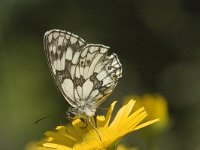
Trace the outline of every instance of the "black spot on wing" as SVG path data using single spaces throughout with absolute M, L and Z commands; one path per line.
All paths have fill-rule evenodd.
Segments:
M 94 83 L 93 90 L 98 89 L 102 87 L 103 81 L 99 81 L 96 76 L 99 75 L 97 73 L 93 73 L 90 77 L 90 80 Z
M 81 88 L 86 80 L 82 77 L 84 76 L 80 76 L 80 78 L 75 78 L 74 81 L 74 87 L 77 88 L 79 86 L 81 86 Z

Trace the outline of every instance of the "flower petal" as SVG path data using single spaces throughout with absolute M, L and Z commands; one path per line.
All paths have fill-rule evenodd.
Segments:
M 45 147 L 54 149 L 59 150 L 71 150 L 73 149 L 59 144 L 49 143 L 44 143 L 43 146 Z
M 97 128 L 102 127 L 105 125 L 105 117 L 103 116 L 97 116 L 96 120 L 97 126 Z
M 110 126 L 111 128 L 115 126 L 117 126 L 121 123 L 122 125 L 125 118 L 126 120 L 126 116 L 127 118 L 130 112 L 131 112 L 133 107 L 135 103 L 135 101 L 131 100 L 129 102 L 120 109 L 115 117 L 115 118 L 112 122 Z
M 136 127 L 131 131 L 134 131 L 140 129 L 147 126 L 159 121 L 159 119 L 156 119 L 149 121 L 141 124 Z
M 105 125 L 103 126 L 108 127 L 112 113 L 115 105 L 117 101 L 114 101 L 110 106 L 107 112 L 105 120 Z
M 55 132 L 48 131 L 44 134 L 47 136 L 53 138 L 53 142 L 54 142 L 70 147 L 72 147 L 77 140 L 77 139 L 72 136 L 71 136 L 68 134 L 62 134 Z

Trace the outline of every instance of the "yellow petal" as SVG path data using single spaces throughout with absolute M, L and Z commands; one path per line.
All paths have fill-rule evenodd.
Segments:
M 77 134 L 81 136 L 79 137 L 81 137 L 87 133 L 90 129 L 90 128 L 87 123 L 82 122 L 80 119 L 75 119 L 74 121 L 73 119 L 72 126 L 69 126 L 67 130 L 69 133 L 76 136 Z
M 123 113 L 123 118 L 127 118 L 131 112 L 134 106 L 136 101 L 135 102 L 132 98 L 128 103 L 129 104 L 125 105 L 126 107 Z
M 132 100 L 129 101 L 129 102 L 120 109 L 116 115 L 114 120 L 113 121 L 110 126 L 111 128 L 115 126 L 115 127 L 119 125 L 121 123 L 123 123 L 123 119 L 125 119 L 122 117 L 125 117 L 130 109 L 131 111 L 133 107 L 135 102 Z M 123 115 L 125 111 L 125 116 L 123 116 Z
M 117 101 L 114 101 L 110 106 L 107 112 L 105 120 L 105 127 L 108 127 L 112 113 L 115 105 Z
M 131 131 L 131 129 L 135 128 L 147 115 L 148 114 L 144 111 L 145 112 L 142 112 L 136 116 L 135 117 L 134 119 L 127 123 L 128 130 Z
M 155 119 L 150 121 L 149 121 L 141 124 L 137 126 L 137 127 L 132 130 L 133 131 L 137 130 L 152 124 L 159 121 L 159 119 Z
M 105 125 L 105 116 L 97 116 L 97 120 L 96 118 L 97 122 L 96 121 L 97 124 L 97 128 L 102 127 Z
M 57 143 L 70 147 L 74 146 L 72 145 L 78 140 L 76 139 L 71 136 L 67 134 L 60 134 L 55 132 L 47 131 L 45 134 L 45 135 L 54 139 Z
M 127 120 L 129 122 L 131 122 L 132 119 L 133 121 L 135 117 L 142 112 L 145 111 L 144 107 L 143 107 L 139 109 L 130 115 Z
M 44 143 L 43 146 L 45 147 L 54 149 L 59 150 L 71 150 L 73 149 L 62 145 L 51 143 Z

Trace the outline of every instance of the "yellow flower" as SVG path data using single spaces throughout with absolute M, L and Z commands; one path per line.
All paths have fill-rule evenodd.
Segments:
M 44 134 L 48 137 L 36 145 L 35 150 L 45 150 L 49 149 L 58 150 L 108 150 L 106 149 L 112 150 L 116 149 L 116 147 L 118 140 L 127 134 L 134 131 L 154 123 L 158 121 L 158 119 L 154 119 L 143 123 L 141 123 L 143 119 L 147 116 L 147 113 L 143 107 L 134 112 L 132 112 L 133 107 L 135 103 L 134 99 L 130 101 L 120 109 L 113 120 L 111 122 L 111 117 L 116 101 L 112 103 L 107 112 L 106 116 L 98 116 L 95 118 L 91 118 L 93 124 L 95 124 L 98 131 L 101 137 L 101 141 L 94 129 L 90 125 L 79 119 L 72 121 L 72 124 L 65 126 L 58 126 L 55 131 L 48 131 Z M 26 149 L 30 150 L 35 146 L 34 144 Z
M 141 106 L 145 107 L 145 108 L 148 113 L 148 119 L 159 118 L 160 122 L 151 126 L 151 127 L 160 132 L 161 131 L 167 128 L 169 124 L 169 116 L 168 107 L 166 99 L 162 96 L 158 94 L 145 94 L 145 95 L 138 97 L 140 96 L 128 96 L 128 98 L 125 98 L 125 103 L 128 99 L 133 98 L 137 101 L 135 108 L 137 108 L 136 109 L 141 107 Z M 154 131 L 153 131 L 154 133 L 156 132 Z

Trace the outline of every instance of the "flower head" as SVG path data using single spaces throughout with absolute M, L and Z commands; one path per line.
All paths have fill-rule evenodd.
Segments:
M 116 149 L 116 145 L 119 139 L 120 139 L 127 134 L 134 131 L 154 123 L 158 121 L 158 119 L 153 119 L 153 120 L 142 123 L 143 119 L 147 116 L 147 112 L 145 111 L 144 107 L 140 108 L 134 112 L 132 110 L 135 103 L 135 100 L 130 100 L 127 104 L 122 107 L 117 113 L 114 119 L 111 122 L 111 117 L 116 101 L 111 104 L 107 112 L 106 116 L 97 116 L 96 118 L 92 117 L 91 119 L 93 124 L 96 125 L 97 130 L 101 137 L 101 141 L 94 129 L 88 124 L 80 119 L 75 119 L 77 120 L 72 121 L 72 124 L 65 126 L 58 126 L 55 131 L 47 131 L 45 134 L 47 137 L 37 145 L 37 149 L 40 150 L 54 149 L 61 150 L 97 150 Z

